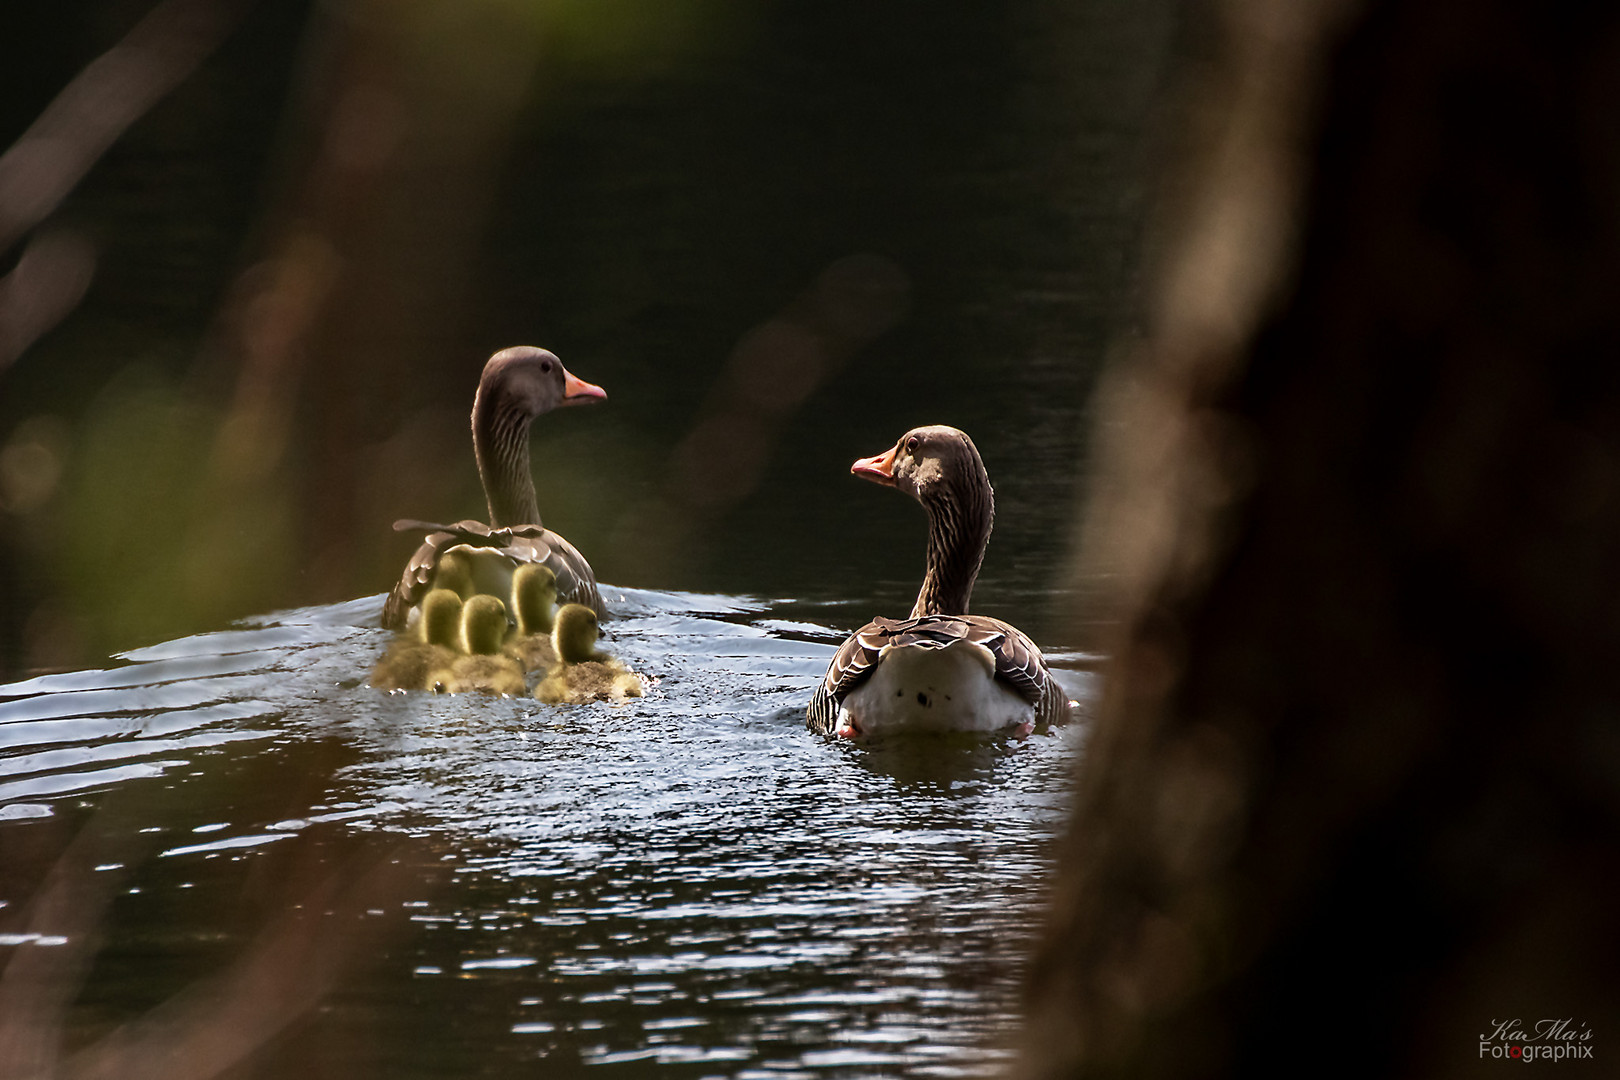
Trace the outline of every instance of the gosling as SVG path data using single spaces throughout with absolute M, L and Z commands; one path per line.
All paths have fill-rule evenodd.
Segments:
M 525 672 L 548 669 L 557 657 L 551 638 L 553 626 L 552 610 L 557 594 L 556 578 L 552 570 L 544 565 L 529 563 L 519 566 L 513 574 L 512 587 L 512 604 L 517 624 L 503 651 L 518 661 Z
M 598 650 L 596 646 L 599 634 L 598 620 L 594 612 L 583 605 L 567 604 L 557 611 L 553 632 L 553 646 L 558 660 L 536 688 L 535 697 L 546 704 L 581 704 L 599 700 L 621 701 L 629 697 L 640 697 L 643 691 L 640 677 L 619 661 Z
M 435 588 L 446 588 L 455 591 L 463 601 L 469 599 L 475 592 L 472 568 L 468 559 L 458 551 L 450 551 L 441 555 L 435 566 L 433 583 Z
M 433 589 L 421 602 L 421 616 L 412 631 L 397 635 L 371 674 L 370 684 L 377 689 L 421 689 L 432 686 L 427 677 L 434 671 L 451 666 L 455 660 L 461 629 L 463 604 L 460 595 L 449 589 Z
M 505 606 L 499 598 L 480 593 L 463 604 L 462 635 L 466 655 L 459 657 L 447 668 L 441 668 L 430 676 L 434 690 L 452 693 L 479 692 L 512 696 L 525 694 L 526 686 L 521 667 L 516 660 L 500 652 L 508 627 Z

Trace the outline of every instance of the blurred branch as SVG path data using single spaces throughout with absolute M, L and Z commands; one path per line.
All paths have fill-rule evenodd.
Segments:
M 79 304 L 93 279 L 96 263 L 96 246 L 81 233 L 66 228 L 43 231 L 31 239 L 11 272 L 0 278 L 0 371 L 14 361 L 34 342 L 68 315 Z
M 65 1062 L 61 1075 L 72 1080 L 137 1080 L 148 1077 L 170 1080 L 204 1080 L 233 1068 L 315 1007 L 362 958 L 374 954 L 380 941 L 395 928 L 379 916 L 386 910 L 398 911 L 403 895 L 417 884 L 404 846 L 374 857 L 362 866 L 346 865 L 306 885 L 296 884 L 303 874 L 294 874 L 295 902 L 258 935 L 243 957 L 225 974 L 193 986 L 134 1023 L 128 1024 Z M 320 865 L 319 842 L 300 840 L 310 850 L 305 875 Z
M 1144 883 L 1159 878 L 1190 879 L 1189 894 L 1231 848 L 1248 798 L 1240 755 L 1228 734 L 1189 727 L 1174 715 L 1174 695 L 1186 661 L 1180 606 L 1196 605 L 1228 542 L 1225 533 L 1250 484 L 1247 432 L 1234 414 L 1209 406 L 1245 371 L 1256 334 L 1286 294 L 1296 265 L 1310 165 L 1305 149 L 1316 134 L 1325 63 L 1355 5 L 1347 0 L 1220 0 L 1203 13 L 1214 56 L 1201 65 L 1184 61 L 1176 93 L 1182 146 L 1157 209 L 1146 339 L 1114 362 L 1099 383 L 1092 487 L 1081 524 L 1077 579 L 1107 579 L 1111 587 L 1104 616 L 1113 638 L 1098 645 L 1113 658 L 1095 734 L 1088 749 L 1047 936 L 1033 970 L 1019 1080 L 1148 1073 L 1144 1061 L 1176 1057 L 1149 1033 L 1165 1012 L 1182 1003 L 1230 942 L 1201 939 L 1204 895 L 1165 897 Z M 1210 1059 L 1207 1075 L 1222 1075 L 1221 1062 Z
M 216 1076 L 264 1049 L 290 1025 L 307 1017 L 343 979 L 378 955 L 380 943 L 409 926 L 401 905 L 408 893 L 422 888 L 420 853 L 408 841 L 379 850 L 364 837 L 347 836 L 357 850 L 333 851 L 342 831 L 315 827 L 261 854 L 260 885 L 241 906 L 273 912 L 224 972 L 194 983 L 139 1018 L 70 1053 L 76 1007 L 110 921 L 109 903 L 131 870 L 153 854 L 156 836 L 129 829 L 139 798 L 118 792 L 75 832 L 53 859 L 47 853 L 63 841 L 64 821 L 11 831 L 0 848 L 6 871 L 27 878 L 30 863 L 42 863 L 43 874 L 26 905 L 0 923 L 13 940 L 0 981 L 0 1080 L 21 1080 L 161 1077 L 165 1080 L 196 1080 Z M 307 806 L 307 781 L 290 785 L 287 807 Z
M 115 46 L 91 63 L 65 88 L 15 144 L 0 159 L 0 249 L 10 247 L 23 233 L 45 219 L 128 127 L 185 78 L 226 36 L 254 0 L 165 0 Z
M 1620 130 L 1613 122 L 1620 14 L 1608 8 L 1469 0 L 1368 4 L 1222 0 L 1208 7 L 1207 59 L 1188 91 L 1193 151 L 1162 259 L 1150 338 L 1111 373 L 1097 428 L 1105 483 L 1087 513 L 1090 556 L 1117 573 L 1119 621 L 1101 709 L 1085 753 L 1047 933 L 1031 973 L 1021 1077 L 1248 1077 L 1305 1071 L 1322 1076 L 1474 1076 L 1497 1018 L 1603 1034 L 1620 1028 L 1620 940 L 1610 911 L 1620 848 L 1620 741 L 1614 733 L 1620 655 L 1620 379 L 1614 377 L 1620 283 Z
M 64 1032 L 64 1019 L 92 963 L 115 875 L 93 869 L 116 857 L 105 831 L 87 826 L 77 832 L 55 860 L 26 907 L 23 922 L 6 928 L 30 941 L 10 950 L 11 956 L 0 976 L 0 1079 L 53 1076 Z M 9 844 L 4 853 L 10 859 L 18 855 Z M 53 941 L 49 946 L 34 944 L 40 937 Z M 128 850 L 115 853 L 118 859 L 128 858 Z M 7 837 L 15 844 L 21 837 Z M 57 831 L 47 830 L 52 839 Z
M 1178 94 L 1186 110 L 1186 163 L 1171 177 L 1155 229 L 1156 286 L 1150 294 L 1148 340 L 1104 373 L 1098 391 L 1094 485 L 1082 525 L 1080 579 L 1113 579 L 1113 614 L 1138 610 L 1164 575 L 1187 588 L 1213 557 L 1214 516 L 1238 494 L 1244 476 L 1242 433 L 1199 405 L 1241 371 L 1253 335 L 1288 284 L 1296 256 L 1298 214 L 1308 166 L 1300 145 L 1312 128 L 1322 56 L 1354 5 L 1345 0 L 1301 4 L 1288 0 L 1229 0 L 1212 6 L 1226 56 L 1187 76 Z
M 45 220 L 125 130 L 191 73 L 235 27 L 254 0 L 166 0 L 139 22 L 119 43 L 83 69 L 0 159 L 0 253 L 10 248 Z M 0 283 L 0 369 L 5 366 L 74 307 L 86 290 L 94 267 L 94 251 L 85 239 L 59 234 L 32 239 L 15 268 Z
M 285 147 L 276 165 L 278 196 L 265 213 L 264 244 L 233 285 L 199 369 L 236 371 L 234 388 L 208 464 L 209 513 L 192 525 L 193 544 L 208 556 L 191 564 L 195 596 L 232 597 L 237 615 L 274 596 L 283 603 L 290 566 L 296 566 L 310 598 L 331 598 L 350 580 L 366 480 L 357 472 L 358 449 L 379 439 L 381 423 L 414 393 L 413 374 L 452 368 L 438 352 L 472 285 L 479 236 L 502 175 L 502 162 L 538 66 L 539 40 L 523 7 L 492 0 L 447 5 L 428 0 L 343 0 L 314 9 Z M 298 488 L 289 458 L 322 481 Z M 271 537 L 259 525 L 269 518 L 287 523 L 287 534 Z M 243 582 L 277 585 L 255 601 Z M 244 547 L 241 535 L 263 540 Z

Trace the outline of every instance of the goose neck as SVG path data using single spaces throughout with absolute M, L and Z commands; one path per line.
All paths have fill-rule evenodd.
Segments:
M 472 420 L 476 458 L 488 505 L 490 525 L 497 527 L 541 523 L 531 471 L 528 435 L 533 416 L 496 394 L 486 394 L 482 387 L 475 401 Z
M 929 614 L 966 615 L 977 575 L 981 566 L 993 522 L 993 497 L 987 480 L 981 485 L 970 485 L 949 489 L 924 501 L 929 521 L 926 573 L 912 612 L 913 617 Z

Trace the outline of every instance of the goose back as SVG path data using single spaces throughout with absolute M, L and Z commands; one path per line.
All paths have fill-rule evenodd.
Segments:
M 518 566 L 527 562 L 546 566 L 555 575 L 558 600 L 583 604 L 601 616 L 606 613 L 593 572 L 584 557 L 563 537 L 538 525 L 493 528 L 481 522 L 466 520 L 449 525 L 404 520 L 394 523 L 397 531 L 425 530 L 429 533 L 413 555 L 384 605 L 382 624 L 387 629 L 404 629 L 412 611 L 432 586 L 439 560 L 452 551 L 463 555 L 469 565 L 475 590 L 499 596 L 511 596 L 511 577 Z
M 878 617 L 852 634 L 835 654 L 813 696 L 807 714 L 807 729 L 822 734 L 835 734 L 844 702 L 871 676 L 878 665 L 891 651 L 903 649 L 943 650 L 965 644 L 985 650 L 993 665 L 992 677 L 1032 707 L 1034 723 L 1043 726 L 1066 721 L 1070 712 L 1067 695 L 1049 672 L 1039 648 L 1026 635 L 1006 622 L 985 616 L 959 615 L 925 615 L 899 620 Z

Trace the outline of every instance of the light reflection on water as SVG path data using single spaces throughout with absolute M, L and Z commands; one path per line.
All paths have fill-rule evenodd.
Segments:
M 786 601 L 611 589 L 610 647 L 655 681 L 646 697 L 621 706 L 549 707 L 530 700 L 374 692 L 361 679 L 389 636 L 374 627 L 381 598 L 292 612 L 126 654 L 127 667 L 43 677 L 0 689 L 0 813 L 14 830 L 147 783 L 173 791 L 120 825 L 130 837 L 125 884 L 146 906 L 112 905 L 103 958 L 83 996 L 133 1014 L 150 1007 L 152 973 L 205 916 L 178 891 L 214 898 L 237 895 L 278 841 L 327 829 L 408 842 L 410 879 L 395 902 L 403 929 L 375 963 L 345 980 L 331 1007 L 339 1017 L 391 1009 L 389 1044 L 371 1050 L 389 1076 L 457 1075 L 494 1062 L 546 1060 L 559 1071 L 700 1076 L 961 1075 L 994 1070 L 1014 1016 L 1019 954 L 1033 929 L 1081 725 L 1024 741 L 930 740 L 857 748 L 808 735 L 801 711 L 839 636 L 825 625 L 858 621 L 847 611 Z M 308 781 L 305 750 L 335 743 L 344 751 L 296 814 L 266 793 Z M 1084 656 L 1055 654 L 1061 680 L 1083 701 L 1093 692 Z M 192 979 L 229 952 L 173 960 Z M 27 896 L 5 894 L 9 915 Z M 10 948 L 39 948 L 15 933 Z

